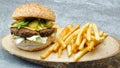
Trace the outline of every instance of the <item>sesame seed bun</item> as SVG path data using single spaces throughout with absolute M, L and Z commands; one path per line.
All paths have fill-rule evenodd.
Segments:
M 42 6 L 43 5 L 37 4 L 24 4 L 26 5 L 18 6 L 13 13 L 12 17 L 14 20 L 18 20 L 30 17 L 36 18 L 40 18 L 52 21 L 54 22 L 56 17 L 55 18 L 55 14 L 50 8 Z

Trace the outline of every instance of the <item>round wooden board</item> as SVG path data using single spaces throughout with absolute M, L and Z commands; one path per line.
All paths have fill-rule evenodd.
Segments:
M 70 67 L 68 68 L 72 67 L 70 68 L 76 67 L 80 65 L 82 66 L 84 63 L 87 64 L 86 67 L 85 66 L 83 67 L 86 68 L 90 65 L 91 67 L 88 68 L 95 68 L 93 67 L 98 68 L 93 65 L 91 65 L 92 61 L 94 63 L 95 61 L 95 65 L 100 63 L 97 62 L 101 62 L 101 60 L 103 61 L 109 58 L 113 57 L 119 53 L 120 47 L 119 42 L 114 38 L 110 36 L 109 36 L 105 39 L 103 43 L 102 43 L 97 46 L 96 46 L 95 50 L 92 50 L 94 51 L 88 53 L 84 56 L 77 62 L 73 62 L 74 55 L 72 55 L 69 59 L 67 56 L 66 50 L 63 51 L 62 56 L 63 57 L 59 58 L 57 57 L 57 53 L 53 53 L 47 58 L 43 60 L 44 59 L 40 59 L 40 55 L 44 54 L 48 49 L 49 47 L 43 50 L 34 52 L 29 52 L 22 50 L 18 49 L 12 42 L 11 36 L 10 34 L 6 36 L 2 39 L 2 47 L 11 54 L 19 57 L 32 62 L 43 65 L 53 67 L 59 68 L 62 67 L 60 68 Z

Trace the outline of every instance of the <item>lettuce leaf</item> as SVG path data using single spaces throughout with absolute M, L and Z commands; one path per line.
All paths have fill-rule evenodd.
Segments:
M 18 21 L 12 24 L 12 26 L 17 27 L 19 30 L 19 28 L 27 26 L 29 22 L 28 22 L 24 20 L 22 21 Z
M 48 28 L 52 28 L 53 25 L 54 24 L 48 21 L 46 23 L 46 27 Z

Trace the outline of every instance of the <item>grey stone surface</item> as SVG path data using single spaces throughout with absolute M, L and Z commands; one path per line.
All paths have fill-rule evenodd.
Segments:
M 15 7 L 23 4 L 30 3 L 36 3 L 44 5 L 49 7 L 55 11 L 57 17 L 56 22 L 59 25 L 64 27 L 70 23 L 75 24 L 73 25 L 79 24 L 83 25 L 87 22 L 93 22 L 97 24 L 100 30 L 102 30 L 109 34 L 118 38 L 119 40 L 120 38 L 120 0 L 0 0 L 0 39 L 10 32 L 8 27 L 10 23 L 14 21 L 11 17 L 13 10 L 14 12 Z M 21 59 L 16 57 L 9 54 L 0 47 L 0 68 L 41 68 L 39 67 L 43 68 L 43 67 L 26 61 L 22 60 Z M 1 47 L 1 43 L 0 45 Z M 120 63 L 120 60 L 119 61 Z

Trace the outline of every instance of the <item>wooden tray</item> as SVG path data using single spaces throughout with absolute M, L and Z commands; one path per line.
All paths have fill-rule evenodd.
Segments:
M 32 62 L 42 65 L 51 67 L 60 68 L 64 68 L 68 67 L 71 68 L 76 67 L 76 68 L 78 67 L 79 68 L 79 66 L 81 67 L 83 66 L 84 68 L 88 68 L 89 65 L 89 68 L 96 68 L 98 67 L 95 66 L 99 66 L 98 68 L 99 68 L 100 66 L 104 66 L 103 63 L 107 61 L 105 60 L 109 60 L 108 59 L 113 57 L 114 59 L 115 55 L 116 55 L 120 52 L 119 49 L 120 51 L 120 46 L 118 40 L 117 40 L 111 36 L 108 36 L 103 43 L 99 44 L 93 51 L 88 53 L 84 56 L 77 62 L 73 62 L 74 55 L 71 56 L 71 58 L 68 58 L 67 55 L 66 50 L 64 50 L 61 58 L 59 58 L 57 57 L 57 53 L 53 53 L 47 58 L 43 60 L 44 59 L 40 59 L 40 55 L 44 54 L 48 49 L 49 47 L 43 50 L 35 52 L 29 52 L 22 50 L 18 49 L 12 42 L 11 36 L 10 34 L 6 36 L 2 39 L 2 45 L 3 49 L 7 51 L 11 54 L 19 57 Z M 103 65 L 100 65 L 101 64 Z

